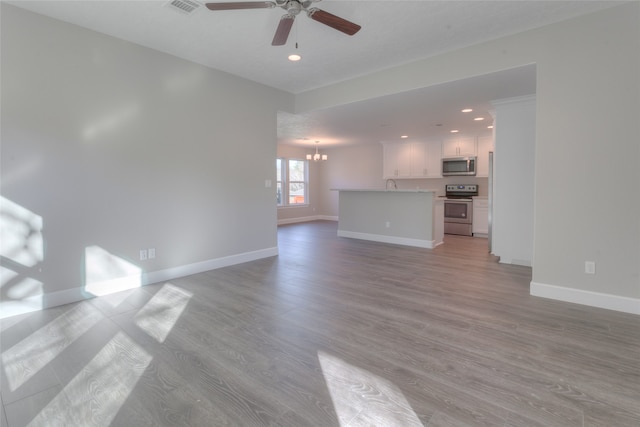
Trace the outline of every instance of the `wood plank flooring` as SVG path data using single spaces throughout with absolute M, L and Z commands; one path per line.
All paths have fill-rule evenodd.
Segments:
M 530 268 L 499 264 L 487 251 L 487 240 L 447 235 L 444 244 L 433 251 L 337 237 L 337 223 L 322 221 L 283 226 L 278 229 L 280 256 L 229 267 L 92 300 L 1 320 L 2 368 L 0 424 L 12 427 L 29 425 L 120 426 L 463 426 L 640 426 L 640 317 L 529 296 Z

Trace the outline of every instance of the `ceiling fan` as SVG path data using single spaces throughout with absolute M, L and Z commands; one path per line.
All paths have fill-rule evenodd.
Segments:
M 287 40 L 295 18 L 302 11 L 306 12 L 309 17 L 314 20 L 349 35 L 353 35 L 361 29 L 361 26 L 332 14 L 314 7 L 310 8 L 311 4 L 321 0 L 277 0 L 273 1 L 226 2 L 206 3 L 206 7 L 210 10 L 214 11 L 225 10 L 250 9 L 271 8 L 279 7 L 286 10 L 286 14 L 282 16 L 272 41 L 272 46 L 277 46 L 284 45 Z

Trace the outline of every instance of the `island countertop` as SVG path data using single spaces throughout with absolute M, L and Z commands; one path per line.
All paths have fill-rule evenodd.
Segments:
M 337 188 L 329 190 L 333 191 L 337 191 L 358 192 L 386 192 L 403 193 L 401 192 L 410 193 L 436 193 L 436 190 L 426 189 L 387 189 L 365 188 L 358 189 L 352 188 Z

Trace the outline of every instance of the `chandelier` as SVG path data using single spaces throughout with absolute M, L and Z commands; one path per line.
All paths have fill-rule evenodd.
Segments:
M 307 154 L 306 157 L 307 160 L 320 161 L 320 160 L 325 161 L 329 158 L 326 154 L 320 155 L 318 152 L 318 145 L 319 141 L 315 141 L 316 145 L 316 149 L 315 154 Z

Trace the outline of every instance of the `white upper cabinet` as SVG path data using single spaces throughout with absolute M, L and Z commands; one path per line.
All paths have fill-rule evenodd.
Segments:
M 428 178 L 441 177 L 441 145 L 440 141 L 432 141 L 428 142 L 397 142 L 383 143 L 383 178 Z
M 442 157 L 455 157 L 476 156 L 477 151 L 476 148 L 476 140 L 473 136 L 469 138 L 454 138 L 445 140 L 442 145 Z
M 425 143 L 427 152 L 427 158 L 425 176 L 429 178 L 442 178 L 442 160 L 442 145 L 440 140 L 433 140 Z
M 409 144 L 395 143 L 383 143 L 383 172 L 384 178 L 411 178 L 411 148 Z
M 406 178 L 442 178 L 442 158 L 451 157 L 458 157 L 477 156 L 476 177 L 488 177 L 488 153 L 494 150 L 494 144 L 493 135 L 474 137 L 454 138 L 443 141 L 439 140 L 433 140 L 406 142 L 383 142 L 383 179 L 393 178 L 397 179 Z

